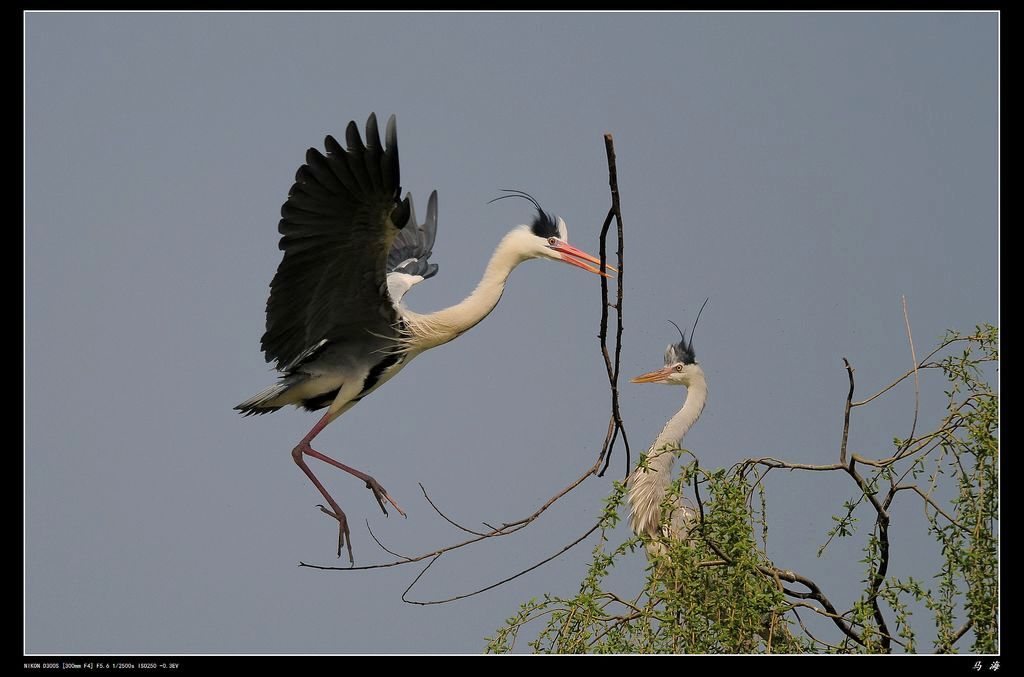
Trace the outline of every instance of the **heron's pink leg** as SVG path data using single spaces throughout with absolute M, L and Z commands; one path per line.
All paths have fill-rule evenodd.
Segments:
M 338 558 L 340 558 L 343 545 L 347 545 L 350 563 L 354 564 L 350 535 L 345 514 L 307 465 L 302 457 L 305 450 L 310 448 L 305 440 L 294 448 L 292 454 L 293 459 L 300 468 L 314 484 L 333 509 L 333 513 L 320 506 L 321 510 L 337 519 L 339 523 Z
M 305 453 L 337 467 L 355 476 L 365 482 L 367 488 L 372 490 L 386 516 L 387 511 L 383 503 L 384 498 L 404 517 L 408 515 L 401 509 L 395 501 L 377 481 L 372 477 L 310 448 Z
M 332 515 L 340 522 L 339 543 L 339 558 L 342 545 L 347 542 L 348 546 L 350 561 L 352 560 L 351 545 L 351 540 L 345 516 L 333 499 L 309 468 L 302 457 L 304 454 L 317 458 L 333 465 L 361 479 L 373 493 L 384 514 L 388 514 L 383 502 L 384 498 L 391 503 L 404 518 L 406 514 L 380 484 L 372 477 L 337 461 L 311 448 L 310 443 L 333 419 L 329 412 L 321 418 L 297 446 L 293 449 L 292 456 L 296 463 L 311 480 L 328 502 L 336 514 Z M 327 514 L 333 514 L 325 508 L 320 507 Z

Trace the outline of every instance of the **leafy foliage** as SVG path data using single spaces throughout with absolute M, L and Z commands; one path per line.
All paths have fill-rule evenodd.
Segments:
M 487 642 L 487 652 L 512 652 L 524 627 L 542 626 L 527 647 L 538 653 L 681 653 L 916 652 L 921 650 L 911 620 L 914 609 L 926 609 L 933 617 L 938 636 L 927 651 L 954 652 L 970 641 L 969 651 L 980 653 L 998 652 L 998 446 L 999 400 L 986 363 L 998 363 L 998 330 L 985 324 L 967 336 L 950 332 L 918 366 L 863 402 L 853 402 L 853 369 L 847 408 L 865 406 L 896 385 L 925 369 L 940 369 L 946 377 L 946 415 L 932 431 L 894 440 L 894 450 L 887 458 L 846 457 L 845 441 L 840 464 L 813 466 L 770 459 L 749 459 L 729 469 L 704 470 L 689 451 L 673 449 L 686 463 L 662 505 L 666 517 L 681 498 L 684 486 L 697 499 L 698 517 L 692 523 L 687 537 L 654 544 L 637 536 L 615 546 L 608 540 L 625 502 L 626 488 L 617 482 L 604 506 L 599 540 L 577 594 L 569 599 L 548 594 L 526 601 Z M 810 482 L 825 472 L 846 473 L 856 490 L 844 503 L 817 554 L 821 556 L 836 539 L 861 538 L 865 573 L 861 595 L 847 611 L 837 612 L 813 580 L 775 567 L 766 554 L 770 523 L 766 513 L 766 470 L 779 467 L 805 471 Z M 922 501 L 930 534 L 941 547 L 941 562 L 920 561 L 921 577 L 894 578 L 888 575 L 893 498 L 906 491 Z M 650 551 L 646 582 L 640 593 L 627 599 L 604 588 L 610 570 L 642 544 Z M 800 612 L 818 614 L 833 623 L 837 637 L 823 639 L 811 634 Z

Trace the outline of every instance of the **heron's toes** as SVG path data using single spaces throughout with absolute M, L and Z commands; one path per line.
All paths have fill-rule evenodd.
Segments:
M 372 491 L 385 516 L 388 516 L 388 512 L 384 502 L 385 500 L 393 506 L 403 517 L 407 517 L 407 515 L 381 485 L 373 478 L 369 478 L 366 482 L 366 487 Z
M 336 512 L 318 503 L 319 510 L 339 521 L 339 531 L 337 557 L 341 557 L 343 547 L 347 547 L 347 551 L 350 562 L 350 564 L 354 564 L 350 532 L 344 512 L 339 509 Z

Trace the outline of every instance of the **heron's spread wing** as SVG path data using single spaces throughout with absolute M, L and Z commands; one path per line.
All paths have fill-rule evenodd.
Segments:
M 436 236 L 437 220 L 437 192 L 433 191 L 428 200 L 426 220 L 422 225 L 417 223 L 411 195 L 407 194 L 403 204 L 408 204 L 408 219 L 392 244 L 387 263 L 387 285 L 392 301 L 396 304 L 400 302 L 405 292 L 414 285 L 436 274 L 439 266 L 428 262 Z
M 383 288 L 388 268 L 388 254 L 411 209 L 408 199 L 400 202 L 400 180 L 397 141 L 394 115 L 387 121 L 386 147 L 381 145 L 375 114 L 367 120 L 365 146 L 354 121 L 346 129 L 347 151 L 330 136 L 325 137 L 326 156 L 311 147 L 281 210 L 279 247 L 285 253 L 273 279 L 267 307 L 267 325 L 261 343 L 268 362 L 276 360 L 279 367 L 293 362 L 307 350 L 325 340 L 331 341 L 366 337 L 368 333 L 393 335 L 394 309 Z

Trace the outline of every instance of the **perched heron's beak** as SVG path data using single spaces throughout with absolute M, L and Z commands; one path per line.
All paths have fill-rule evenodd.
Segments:
M 582 261 L 588 261 L 592 263 L 600 265 L 599 259 L 580 250 L 564 242 L 560 242 L 553 245 L 549 245 L 551 249 L 562 254 L 561 260 L 572 265 L 582 268 L 590 272 L 606 277 L 612 276 Z M 618 273 L 617 269 L 611 266 L 606 263 L 605 269 Z
M 664 382 L 672 372 L 672 368 L 667 366 L 657 371 L 646 373 L 631 379 L 631 383 L 653 383 Z

